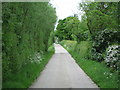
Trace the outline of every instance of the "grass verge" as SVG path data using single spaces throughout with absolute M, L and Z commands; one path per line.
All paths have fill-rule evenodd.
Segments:
M 30 63 L 28 64 L 22 69 L 21 70 L 19 73 L 13 74 L 12 73 L 8 75 L 7 80 L 6 82 L 3 82 L 2 88 L 29 88 L 29 87 L 40 74 L 40 73 L 44 68 L 45 66 L 48 62 L 54 53 L 54 49 L 53 46 L 48 50 L 49 51 L 43 54 L 41 63 Z
M 100 88 L 118 88 L 118 73 L 114 71 L 113 72 L 110 68 L 106 67 L 106 65 L 102 63 L 97 62 L 92 60 L 88 60 L 83 58 L 80 58 L 78 54 L 75 52 L 71 51 L 70 53 L 74 59 L 75 59 L 78 64 L 86 73 Z
M 100 88 L 118 88 L 118 82 L 119 84 L 118 76 L 118 72 L 108 67 L 103 63 L 97 62 L 98 61 L 89 60 L 84 56 L 89 54 L 88 53 L 90 54 L 89 49 L 85 49 L 88 48 L 88 43 L 86 42 L 82 42 L 78 44 L 75 45 L 75 49 L 71 49 L 69 45 L 67 39 L 66 42 L 65 40 L 63 44 L 63 42 L 61 43 L 64 48 L 69 52 L 76 61 L 77 63 L 85 72 Z M 73 42 L 74 45 L 75 43 L 76 42 L 72 41 L 71 40 L 70 44 L 71 46 Z M 73 46 L 72 48 L 74 48 Z

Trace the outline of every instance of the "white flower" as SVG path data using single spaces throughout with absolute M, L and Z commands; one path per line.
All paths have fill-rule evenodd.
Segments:
M 105 59 L 105 60 L 108 66 L 110 63 L 116 63 L 114 62 L 118 61 L 118 47 L 120 46 L 116 45 L 111 45 L 113 46 L 109 46 L 107 51 L 107 55 Z M 116 65 L 112 66 L 110 67 L 116 67 L 114 66 Z

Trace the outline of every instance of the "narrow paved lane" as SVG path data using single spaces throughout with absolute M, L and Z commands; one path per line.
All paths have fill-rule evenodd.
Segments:
M 84 72 L 76 63 L 75 61 L 71 56 L 61 45 L 57 44 L 55 44 L 55 53 L 52 57 L 49 62 L 46 66 L 44 70 L 43 70 L 41 74 L 35 82 L 30 88 L 98 88 L 96 84 L 94 84 L 94 83 Z

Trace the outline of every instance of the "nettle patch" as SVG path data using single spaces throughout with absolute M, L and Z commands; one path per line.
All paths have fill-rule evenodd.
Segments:
M 111 45 L 113 46 L 109 46 L 106 53 L 105 61 L 108 66 L 115 68 L 118 70 L 118 65 L 120 61 L 119 56 L 120 58 L 120 53 L 119 49 L 120 45 Z

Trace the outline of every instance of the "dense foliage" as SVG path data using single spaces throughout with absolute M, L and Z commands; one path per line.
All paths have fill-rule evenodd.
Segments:
M 83 40 L 86 40 L 88 37 L 88 32 L 89 34 L 88 30 L 85 19 L 84 19 L 80 22 L 77 17 L 70 16 L 72 17 L 68 17 L 62 20 L 59 20 L 58 24 L 59 23 L 57 27 L 57 30 L 55 32 L 55 36 L 58 37 L 59 41 L 64 40 L 75 40 L 79 42 Z
M 2 30 L 3 30 L 2 34 L 3 38 L 2 47 L 3 53 L 2 57 L 3 61 L 3 82 L 7 81 L 9 75 L 12 73 L 16 74 L 20 72 L 20 70 L 24 68 L 27 64 L 30 64 L 33 60 L 37 60 L 36 61 L 38 60 L 33 58 L 36 57 L 34 58 L 39 58 L 34 56 L 40 54 L 43 54 L 47 51 L 48 47 L 48 42 L 50 35 L 51 31 L 54 30 L 54 25 L 56 21 L 56 18 L 55 11 L 47 2 L 41 3 L 29 3 L 27 2 L 23 3 L 19 3 L 15 2 L 13 3 L 2 3 L 2 12 L 3 26 Z M 26 74 L 28 74 L 27 71 Z
M 118 67 L 119 65 L 119 59 L 120 55 L 119 57 L 120 49 L 119 51 L 120 47 L 117 45 L 113 45 L 108 47 L 106 56 L 105 61 L 106 62 L 108 66 L 113 67 L 117 69 L 120 67 Z
M 118 88 L 119 85 L 120 87 L 120 54 L 119 50 L 120 46 L 120 2 L 85 2 L 80 4 L 80 9 L 84 11 L 86 13 L 82 16 L 82 20 L 78 22 L 82 22 L 82 24 L 78 23 L 79 28 L 75 28 L 78 30 L 76 30 L 77 34 L 73 34 L 77 37 L 77 41 L 76 45 L 74 41 L 70 41 L 73 43 L 71 43 L 67 41 L 62 41 L 61 43 L 72 55 L 77 61 L 78 63 L 86 72 L 101 88 L 109 87 L 109 89 L 112 85 L 116 87 L 114 88 Z M 86 31 L 88 36 L 86 40 L 86 37 L 83 37 L 82 39 L 81 34 L 85 33 Z M 107 65 L 105 66 L 109 66 L 110 71 L 110 73 L 105 73 L 108 72 L 109 72 L 106 67 L 102 66 L 103 63 Z M 64 38 L 67 40 L 72 40 L 70 39 Z M 96 61 L 100 62 L 102 62 L 98 64 Z M 89 61 L 91 60 L 95 60 L 95 62 L 93 61 Z M 109 79 L 108 83 L 107 80 L 107 79 Z M 78 33 L 79 31 L 80 33 L 80 34 Z M 115 71 L 116 75 L 114 73 Z M 71 27 L 74 28 L 76 27 Z M 68 43 L 70 44 L 65 44 Z M 92 74 L 91 72 L 92 70 Z
M 79 43 L 83 41 L 90 41 L 91 43 L 90 45 L 91 49 L 90 54 L 88 58 L 99 61 L 99 62 L 104 61 L 109 56 L 111 56 L 107 54 L 109 53 L 110 54 L 107 49 L 110 46 L 115 45 L 119 46 L 120 42 L 120 38 L 119 21 L 119 13 L 120 15 L 119 5 L 120 3 L 116 2 L 83 2 L 81 3 L 80 4 L 80 10 L 84 10 L 82 11 L 85 12 L 85 13 L 80 21 L 76 18 L 78 17 L 69 17 L 63 20 L 60 20 L 55 33 L 58 33 L 55 35 L 59 38 L 60 38 L 60 42 L 62 40 L 75 40 Z M 114 66 L 118 71 L 118 64 L 120 62 L 118 57 L 120 56 L 118 55 L 117 55 L 116 60 L 117 60 L 116 62 L 117 64 L 113 63 L 112 64 L 116 66 Z M 77 20 L 73 20 L 73 23 L 72 20 L 74 18 Z M 114 49 L 113 51 L 110 52 L 114 52 Z M 69 33 L 69 38 L 68 36 Z M 63 38 L 60 37 L 65 37 Z M 116 53 L 118 54 L 118 52 Z M 65 34 L 66 33 L 68 34 Z
M 93 58 L 99 61 L 103 60 L 103 58 L 102 53 L 106 51 L 106 48 L 110 45 L 117 43 L 117 45 L 120 41 L 120 37 L 119 36 L 120 32 L 118 26 L 119 28 L 118 19 L 118 3 L 116 2 L 94 2 L 90 3 L 83 3 L 81 4 L 81 8 L 85 11 L 87 18 L 87 24 L 90 32 L 91 38 L 92 36 L 93 48 Z
M 101 89 L 104 88 L 112 88 L 116 90 L 117 90 L 117 89 L 119 86 L 118 82 L 119 82 L 118 76 L 118 72 L 109 68 L 104 64 L 106 63 L 100 63 L 87 58 L 87 57 L 90 53 L 90 51 L 89 51 L 91 44 L 90 46 L 90 41 L 82 41 L 79 43 L 75 42 L 77 41 L 68 40 L 64 40 L 60 42 L 63 47 L 70 53 L 77 63 L 85 72 Z M 112 55 L 114 55 L 112 54 L 117 51 L 115 50 L 119 47 L 115 46 L 112 46 L 107 50 L 109 50 Z M 111 51 L 110 49 L 114 47 L 114 52 L 112 52 Z M 113 58 L 115 57 L 111 57 Z M 110 60 L 109 62 L 111 62 Z

